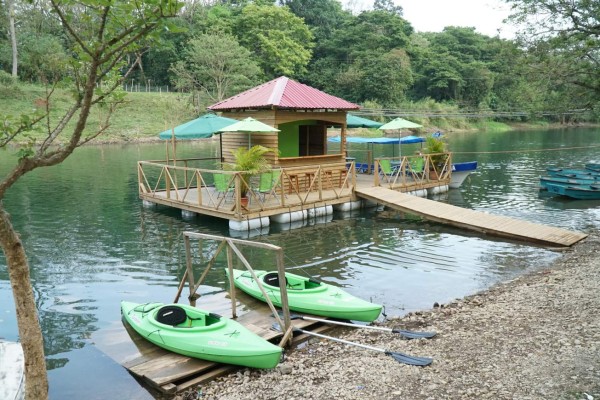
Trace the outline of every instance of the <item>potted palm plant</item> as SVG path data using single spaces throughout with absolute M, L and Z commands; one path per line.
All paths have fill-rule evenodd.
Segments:
M 233 171 L 239 171 L 242 179 L 240 190 L 241 197 L 247 201 L 247 193 L 250 188 L 249 185 L 251 177 L 271 169 L 271 166 L 265 156 L 268 152 L 273 152 L 274 150 L 260 145 L 256 145 L 248 149 L 241 147 L 231 152 L 235 161 L 233 162 L 223 164 L 223 169 Z
M 430 159 L 430 171 L 434 173 L 429 176 L 433 179 L 438 179 L 434 175 L 443 168 L 448 156 L 446 153 L 446 145 L 444 141 L 440 139 L 435 137 L 430 136 L 426 138 L 426 145 L 424 149 L 423 148 L 425 154 L 431 154 Z

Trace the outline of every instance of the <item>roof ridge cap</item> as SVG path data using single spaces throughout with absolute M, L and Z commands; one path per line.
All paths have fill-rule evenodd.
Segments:
M 284 76 L 277 79 L 275 86 L 272 91 L 267 103 L 271 105 L 279 105 L 283 96 L 286 86 L 290 79 Z

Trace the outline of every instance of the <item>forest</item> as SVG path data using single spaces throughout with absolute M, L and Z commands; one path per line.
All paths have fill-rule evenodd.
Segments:
M 519 25 L 519 35 L 510 40 L 478 34 L 472 27 L 446 27 L 441 33 L 417 32 L 403 16 L 403 9 L 391 0 L 374 0 L 372 9 L 353 14 L 335 0 L 203 0 L 0 0 L 0 151 L 17 143 L 15 163 L 0 179 L 0 245 L 6 258 L 15 304 L 20 339 L 26 359 L 26 399 L 48 399 L 48 384 L 42 335 L 27 254 L 3 201 L 6 192 L 30 171 L 60 164 L 76 150 L 110 131 L 113 116 L 121 116 L 140 124 L 159 118 L 142 102 L 145 113 L 123 112 L 118 108 L 128 106 L 127 91 L 136 86 L 168 88 L 170 96 L 161 108 L 164 113 L 178 114 L 170 109 L 180 100 L 197 115 L 208 105 L 260 83 L 284 75 L 389 116 L 389 110 L 440 111 L 456 115 L 485 116 L 492 112 L 496 120 L 527 121 L 539 119 L 563 123 L 596 122 L 600 93 L 600 2 L 587 0 L 503 0 L 513 8 L 510 20 Z M 152 99 L 152 93 L 135 93 Z
M 215 0 L 211 1 L 186 1 L 182 9 L 156 37 L 148 39 L 125 57 L 121 72 L 131 71 L 124 81 L 124 88 L 184 92 L 195 113 L 202 112 L 206 106 L 276 77 L 283 75 L 359 104 L 367 110 L 379 110 L 382 115 L 391 110 L 479 115 L 491 112 L 500 120 L 519 121 L 538 119 L 561 122 L 595 121 L 600 91 L 598 60 L 600 25 L 600 5 L 586 1 L 506 1 L 513 6 L 512 22 L 521 27 L 520 35 L 510 40 L 478 34 L 473 27 L 447 26 L 440 32 L 416 32 L 403 15 L 402 7 L 389 0 L 375 0 L 372 9 L 354 14 L 335 0 Z M 16 81 L 45 85 L 74 79 L 69 64 L 74 61 L 70 50 L 72 46 L 59 21 L 50 11 L 46 1 L 1 0 L 3 10 L 0 28 L 0 86 L 12 85 Z M 78 15 L 79 23 L 86 24 L 86 15 Z M 536 24 L 527 22 L 534 17 Z

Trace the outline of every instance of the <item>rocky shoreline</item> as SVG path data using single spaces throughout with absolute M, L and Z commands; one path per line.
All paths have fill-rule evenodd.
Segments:
M 244 369 L 177 396 L 181 399 L 426 399 L 600 399 L 600 256 L 600 234 L 595 232 L 582 242 L 572 247 L 546 268 L 501 284 L 483 292 L 425 311 L 412 313 L 398 319 L 387 321 L 384 326 L 406 329 L 438 332 L 434 339 L 403 340 L 399 335 L 361 329 L 347 328 L 330 331 L 329 335 L 360 343 L 419 356 L 433 357 L 434 363 L 427 367 L 417 367 L 401 364 L 385 354 L 324 340 L 312 340 L 300 349 L 289 351 L 285 359 L 276 369 L 267 371 Z

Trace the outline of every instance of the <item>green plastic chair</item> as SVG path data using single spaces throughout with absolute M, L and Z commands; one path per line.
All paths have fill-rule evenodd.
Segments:
M 394 170 L 391 164 L 391 160 L 387 159 L 383 159 L 379 161 L 380 168 L 380 172 L 387 176 L 392 175 L 393 175 L 395 171 Z
M 278 203 L 280 201 L 275 190 L 280 184 L 281 170 L 272 170 L 272 171 L 261 173 L 259 181 L 258 193 L 262 194 L 262 200 L 265 201 L 267 196 L 272 196 L 277 199 Z
M 418 157 L 410 160 L 411 172 L 411 174 L 418 177 L 422 177 L 424 172 L 424 166 L 425 162 L 424 158 L 420 157 Z
M 233 197 L 234 188 L 229 185 L 228 175 L 218 173 L 214 173 L 213 178 L 215 189 L 218 193 L 218 197 L 222 196 L 226 199 L 228 194 L 233 195 L 230 197 Z

